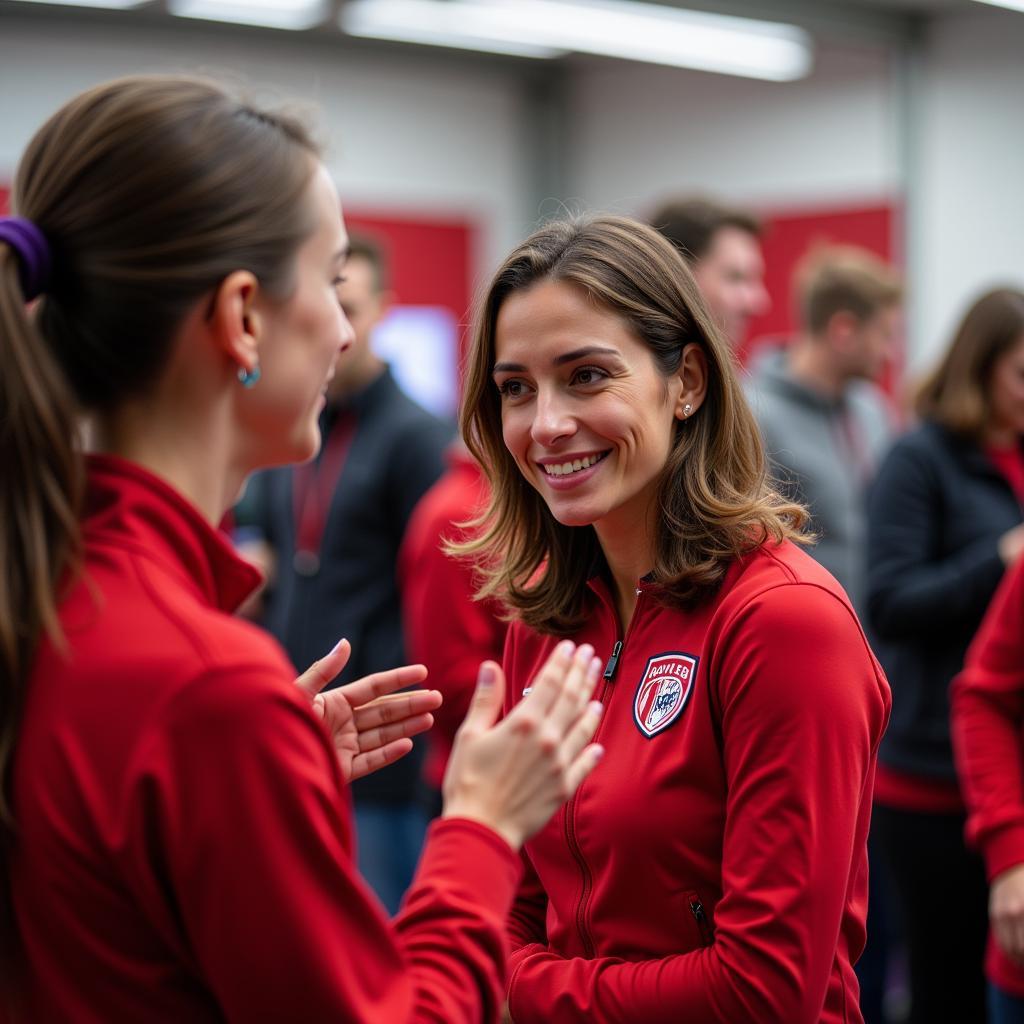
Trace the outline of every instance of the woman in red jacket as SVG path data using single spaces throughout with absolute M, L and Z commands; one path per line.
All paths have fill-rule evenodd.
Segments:
M 565 808 L 525 848 L 526 871 L 512 915 L 513 958 L 507 1010 L 515 1024 L 543 1022 L 674 1024 L 860 1022 L 854 962 L 863 947 L 867 875 L 866 844 L 876 751 L 889 710 L 889 691 L 844 593 L 827 572 L 792 543 L 805 514 L 769 490 L 758 430 L 740 391 L 730 355 L 678 253 L 653 230 L 629 219 L 600 217 L 541 228 L 505 260 L 485 297 L 470 356 L 462 424 L 471 449 L 490 474 L 492 497 L 479 541 L 462 547 L 482 557 L 485 596 L 498 596 L 516 611 L 504 653 L 511 710 L 530 691 L 532 675 L 562 637 L 591 644 L 608 660 L 599 691 L 606 707 L 599 733 L 606 757 Z
M 402 755 L 438 700 L 429 693 L 373 699 L 424 677 L 420 667 L 370 677 L 310 702 L 276 643 L 231 613 L 258 581 L 215 528 L 254 467 L 314 456 L 325 387 L 352 333 L 335 296 L 347 245 L 336 192 L 301 125 L 245 104 L 207 81 L 158 77 L 126 79 L 95 88 L 68 103 L 31 140 L 16 177 L 13 218 L 0 219 L 0 695 L 0 805 L 4 997 L 14 997 L 13 1013 L 32 1021 L 482 1021 L 497 1017 L 505 974 L 504 922 L 520 870 L 515 851 L 589 771 L 601 751 L 589 743 L 598 717 L 587 703 L 600 668 L 591 649 L 562 647 L 539 674 L 534 699 L 494 728 L 503 690 L 501 672 L 487 664 L 446 776 L 444 817 L 434 827 L 403 911 L 392 925 L 355 871 L 346 781 Z M 310 689 L 332 677 L 347 655 L 343 644 L 307 675 Z
M 983 854 L 990 887 L 989 900 L 990 933 L 985 967 L 990 986 L 989 1012 L 991 1024 L 1018 1024 L 1024 1020 L 1024 789 L 1022 731 L 1024 724 L 1024 560 L 1018 559 L 1005 575 L 969 649 L 963 670 L 953 683 L 951 729 L 957 767 L 967 807 L 967 837 Z

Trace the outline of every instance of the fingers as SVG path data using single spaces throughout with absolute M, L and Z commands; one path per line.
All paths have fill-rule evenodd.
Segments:
M 574 763 L 584 749 L 593 739 L 603 713 L 603 707 L 598 701 L 591 701 L 572 727 L 563 741 L 562 748 L 563 755 L 567 763 Z
M 354 718 L 357 730 L 362 732 L 381 725 L 398 722 L 407 718 L 436 710 L 442 703 L 442 694 L 436 690 L 416 690 L 380 697 L 356 709 L 354 713 Z
M 393 763 L 410 752 L 413 747 L 412 739 L 402 738 L 369 752 L 357 755 L 353 758 L 349 777 L 349 781 L 361 778 Z
M 587 643 L 579 647 L 573 657 L 570 669 L 556 698 L 549 715 L 550 721 L 562 734 L 577 720 L 592 695 L 601 671 L 601 661 L 594 656 L 594 648 Z
M 406 665 L 393 669 L 375 673 L 359 679 L 338 689 L 353 708 L 361 707 L 380 697 L 422 682 L 427 676 L 427 668 L 422 665 Z
M 584 779 L 590 774 L 600 761 L 604 754 L 604 748 L 599 744 L 591 744 L 584 749 L 572 764 L 566 774 L 566 799 L 570 798 L 576 791 Z
M 505 680 L 503 671 L 497 663 L 492 661 L 485 661 L 480 666 L 477 683 L 469 709 L 460 730 L 473 732 L 484 731 L 493 726 L 498 717 L 503 703 L 505 688 Z
M 348 662 L 351 652 L 351 646 L 347 639 L 341 639 L 327 655 L 317 661 L 296 680 L 296 684 L 312 698 L 316 695 L 340 673 Z
M 575 645 L 570 640 L 563 640 L 557 644 L 531 685 L 531 692 L 516 707 L 545 716 L 554 704 L 563 687 L 566 675 L 572 667 Z
M 423 713 L 388 724 L 365 730 L 359 730 L 358 743 L 360 752 L 368 752 L 377 748 L 382 748 L 398 739 L 412 737 L 428 730 L 432 727 L 434 720 L 432 715 L 428 713 Z

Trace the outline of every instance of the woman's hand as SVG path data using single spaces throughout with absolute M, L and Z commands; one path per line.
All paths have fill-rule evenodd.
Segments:
M 990 884 L 989 913 L 992 932 L 998 944 L 1009 957 L 1019 963 L 1024 963 L 1024 864 L 1018 864 L 998 875 Z
M 494 829 L 516 849 L 547 822 L 556 809 L 571 796 L 600 759 L 604 749 L 591 743 L 599 721 L 602 706 L 590 700 L 602 667 L 589 644 L 576 649 L 570 641 L 560 642 L 534 681 L 531 691 L 498 725 L 494 724 L 502 707 L 505 682 L 501 668 L 494 662 L 482 663 L 472 705 L 456 737 L 443 786 L 444 798 L 443 816 L 472 818 Z
M 319 692 L 342 671 L 351 654 L 351 645 L 342 639 L 328 655 L 316 662 L 295 681 L 310 696 L 314 710 L 323 721 L 331 737 L 345 782 L 351 782 L 396 761 L 413 749 L 412 737 L 429 729 L 433 723 L 432 712 L 442 704 L 442 694 L 433 690 L 418 690 L 402 693 L 393 692 L 423 681 L 428 673 L 423 665 L 404 666 L 370 675 L 325 693 Z

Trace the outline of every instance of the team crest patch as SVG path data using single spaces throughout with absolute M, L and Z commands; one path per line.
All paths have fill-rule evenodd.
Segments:
M 633 710 L 635 723 L 648 739 L 663 731 L 676 721 L 690 698 L 699 657 L 680 652 L 668 652 L 649 659 L 636 691 Z

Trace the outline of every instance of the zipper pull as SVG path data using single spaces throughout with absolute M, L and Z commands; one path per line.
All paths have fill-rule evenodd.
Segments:
M 623 645 L 622 641 L 616 641 L 613 648 L 612 653 L 606 665 L 603 675 L 603 679 L 609 682 L 612 681 L 616 670 Z

